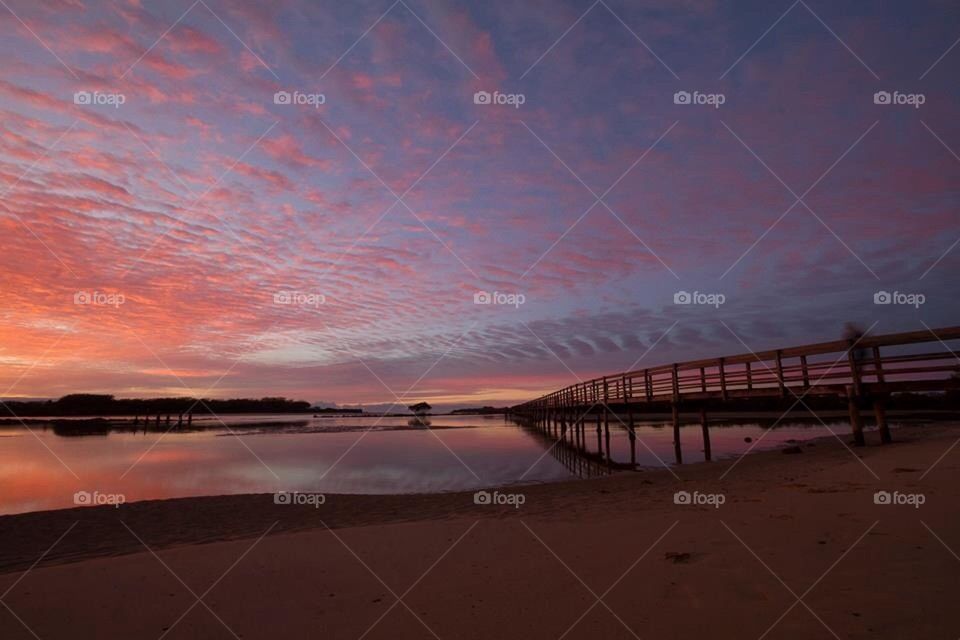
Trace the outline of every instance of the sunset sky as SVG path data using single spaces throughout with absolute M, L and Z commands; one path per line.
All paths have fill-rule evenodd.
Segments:
M 589 377 L 643 366 L 838 338 L 846 320 L 885 333 L 959 324 L 960 154 L 960 5 L 953 1 L 865 3 L 694 0 L 437 2 L 433 0 L 232 2 L 225 0 L 1 0 L 0 5 L 0 190 L 0 291 L 0 397 L 55 397 L 73 392 L 220 397 L 277 395 L 345 404 L 427 400 L 441 406 L 512 403 Z M 923 304 L 873 304 L 879 291 L 923 295 Z M 723 295 L 722 305 L 673 303 L 679 291 Z M 676 104 L 675 93 L 722 97 L 722 104 Z M 479 291 L 494 293 L 521 304 L 474 304 Z M 476 104 L 477 91 L 498 92 L 511 104 Z M 877 91 L 906 100 L 905 104 L 875 104 Z

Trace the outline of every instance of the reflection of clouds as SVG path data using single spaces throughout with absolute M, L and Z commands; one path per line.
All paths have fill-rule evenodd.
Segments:
M 153 437 L 115 432 L 108 437 L 63 439 L 45 431 L 37 433 L 76 470 L 82 481 L 77 482 L 34 439 L 17 439 L 0 450 L 0 478 L 4 484 L 0 512 L 17 512 L 47 508 L 71 507 L 74 491 L 94 489 L 124 494 L 129 501 L 189 496 L 272 492 L 280 489 L 348 493 L 401 493 L 469 490 L 480 484 L 433 435 L 437 435 L 475 470 L 485 484 L 504 484 L 516 480 L 542 449 L 519 429 L 484 427 L 441 430 L 433 433 L 408 429 L 370 433 L 324 477 L 324 472 L 357 440 L 358 432 L 249 435 L 243 440 L 280 478 L 279 482 L 240 442 L 215 431 L 184 434 L 170 433 L 124 478 L 120 476 L 154 441 Z M 570 477 L 559 465 L 544 465 L 526 479 L 549 480 Z M 459 417 L 449 422 L 469 421 Z
M 431 433 L 407 429 L 368 433 L 325 477 L 325 472 L 358 439 L 358 432 L 260 434 L 246 437 L 244 442 L 280 477 L 279 481 L 239 442 L 216 431 L 168 435 L 123 480 L 119 477 L 154 439 L 127 433 L 114 433 L 107 437 L 60 439 L 50 431 L 37 432 L 82 478 L 78 483 L 34 438 L 11 438 L 0 450 L 0 513 L 70 507 L 76 490 L 98 490 L 124 494 L 129 501 L 189 496 L 272 492 L 280 489 L 364 494 L 430 492 L 462 490 L 513 483 L 523 476 L 524 483 L 570 478 L 568 471 L 551 456 L 544 456 L 531 471 L 530 467 L 544 452 L 543 446 L 523 429 L 493 425 L 473 428 L 435 429 Z M 748 450 L 744 437 L 758 438 L 766 429 L 761 424 L 710 426 L 715 457 L 735 456 Z M 764 437 L 759 449 L 775 449 L 791 439 L 801 441 L 827 434 L 821 425 L 791 422 L 778 427 Z M 636 433 L 658 456 L 668 460 L 673 452 L 672 431 L 659 422 L 638 423 Z M 698 462 L 702 457 L 699 427 L 680 430 L 685 459 Z M 629 443 L 625 429 L 611 425 L 611 445 L 615 461 L 629 462 Z M 643 466 L 659 467 L 661 462 L 644 447 L 637 445 L 637 463 Z M 461 426 L 473 417 L 438 417 L 436 422 Z M 480 482 L 450 453 L 452 449 L 480 478 Z M 595 432 L 588 427 L 587 447 L 596 447 Z

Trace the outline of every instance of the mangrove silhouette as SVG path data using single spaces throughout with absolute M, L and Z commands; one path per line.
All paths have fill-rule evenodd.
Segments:
M 241 413 L 308 413 L 317 412 L 309 402 L 292 400 L 281 397 L 266 397 L 258 399 L 199 399 L 187 397 L 139 399 L 117 399 L 114 395 L 96 394 L 70 394 L 56 400 L 40 401 L 3 401 L 9 413 L 19 417 L 40 416 L 65 417 L 84 416 L 106 417 L 111 416 L 142 416 L 171 415 L 175 418 L 181 414 L 203 415 Z

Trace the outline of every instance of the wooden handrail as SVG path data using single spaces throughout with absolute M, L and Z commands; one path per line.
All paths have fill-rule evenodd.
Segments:
M 931 364 L 936 361 L 960 358 L 943 343 L 960 339 L 960 325 L 928 331 L 918 331 L 863 337 L 854 344 L 849 340 L 839 340 L 765 351 L 661 365 L 583 381 L 512 408 L 518 412 L 539 407 L 561 407 L 575 405 L 598 405 L 621 401 L 679 401 L 682 396 L 719 394 L 724 400 L 730 392 L 764 392 L 767 396 L 772 389 L 779 389 L 782 396 L 795 387 L 806 389 L 827 381 L 835 387 L 851 386 L 858 395 L 861 385 L 919 383 L 922 375 L 938 375 L 946 379 L 946 374 L 960 371 L 959 365 Z M 882 355 L 881 347 L 934 343 L 942 346 L 944 350 L 918 354 Z M 809 361 L 808 356 L 837 355 L 833 361 Z M 890 380 L 908 375 L 913 377 L 912 381 Z M 638 383 L 640 394 L 633 391 Z M 786 362 L 796 358 L 799 362 Z

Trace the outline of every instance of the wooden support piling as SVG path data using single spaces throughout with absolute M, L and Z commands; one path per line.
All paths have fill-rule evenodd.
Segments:
M 700 417 L 703 441 L 705 461 L 711 461 L 712 457 L 711 452 L 711 446 L 706 405 L 700 408 Z
M 680 428 L 679 405 L 675 401 L 672 405 L 672 414 L 673 430 L 675 454 L 676 464 L 682 464 L 682 455 L 680 439 Z
M 606 457 L 608 465 L 612 463 L 611 440 L 609 424 L 609 420 L 606 409 L 604 412 L 604 431 L 606 447 Z
M 855 385 L 847 385 L 847 391 L 849 415 L 855 443 L 858 446 L 865 446 L 865 439 L 863 431 L 863 426 L 858 404 L 858 398 Z
M 598 413 L 597 416 L 596 431 L 598 448 L 598 452 L 601 456 L 603 453 L 603 446 L 601 437 L 602 435 L 602 426 L 601 428 L 602 417 L 600 413 Z
M 873 398 L 873 407 L 877 424 L 880 434 L 882 444 L 888 444 L 892 442 L 889 426 L 886 419 L 885 398 L 882 394 Z

